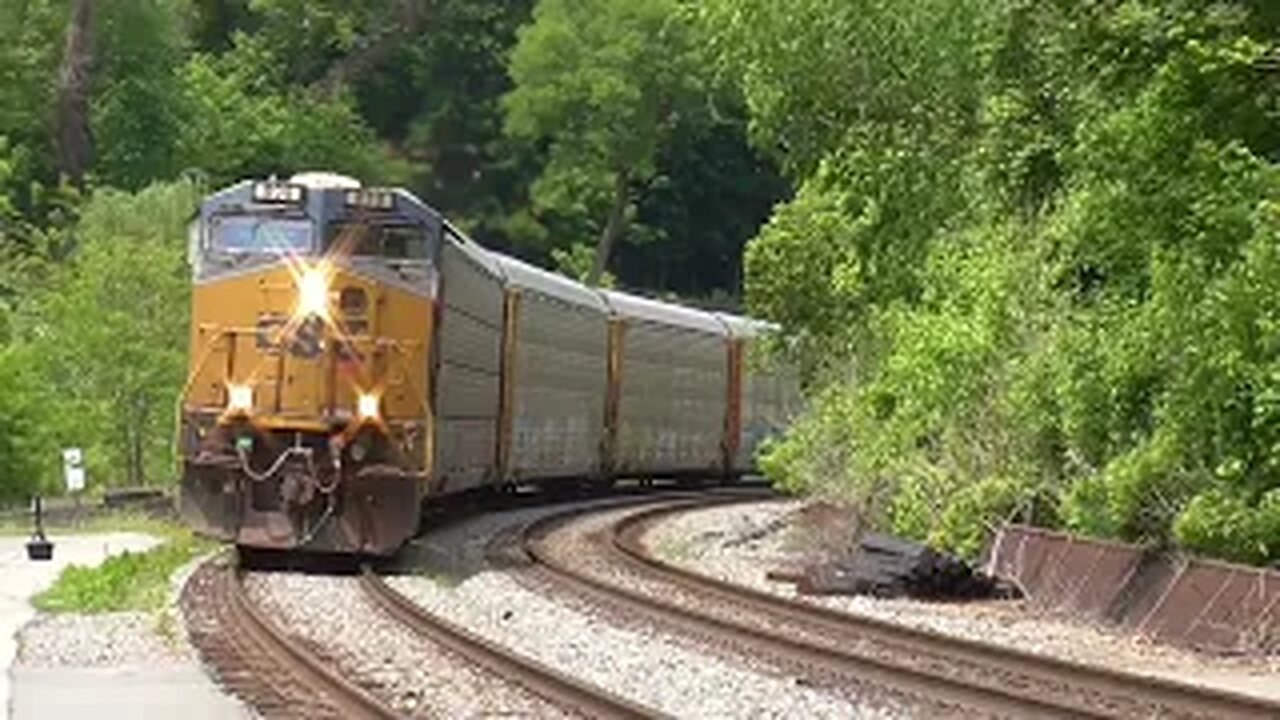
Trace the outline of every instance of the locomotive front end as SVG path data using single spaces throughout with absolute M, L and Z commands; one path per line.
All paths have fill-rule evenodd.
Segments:
M 201 533 L 249 547 L 388 555 L 413 534 L 431 466 L 433 429 L 429 387 L 439 216 L 405 192 L 365 188 L 340 176 L 311 174 L 284 181 L 244 182 L 205 199 L 190 235 L 194 279 L 189 376 L 182 398 L 179 450 L 182 466 L 180 509 L 186 521 Z

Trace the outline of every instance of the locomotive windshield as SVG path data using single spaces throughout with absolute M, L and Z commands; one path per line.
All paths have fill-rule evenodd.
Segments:
M 260 254 L 300 254 L 311 252 L 313 240 L 313 224 L 307 219 L 248 215 L 244 216 L 222 216 L 214 220 L 211 235 L 211 246 L 213 250 L 229 253 Z

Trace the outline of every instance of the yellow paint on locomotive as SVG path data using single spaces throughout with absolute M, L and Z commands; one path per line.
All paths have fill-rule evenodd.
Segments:
M 183 403 L 187 412 L 220 412 L 227 408 L 230 387 L 238 385 L 252 388 L 251 421 L 259 427 L 323 432 L 359 425 L 361 393 L 376 394 L 382 423 L 414 422 L 423 424 L 427 441 L 421 467 L 429 477 L 432 463 L 430 383 L 430 343 L 434 318 L 432 299 L 374 280 L 341 265 L 328 268 L 328 319 L 298 317 L 300 271 L 284 262 L 259 270 L 199 284 L 193 290 L 189 380 Z

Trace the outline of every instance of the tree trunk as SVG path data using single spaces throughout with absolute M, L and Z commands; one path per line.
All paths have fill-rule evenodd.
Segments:
M 135 487 L 143 486 L 146 482 L 145 461 L 145 446 L 148 409 L 147 398 L 140 394 L 135 398 L 133 411 L 134 420 L 132 432 L 131 463 L 131 473 L 130 484 Z
M 74 0 L 68 22 L 64 52 L 57 80 L 56 93 L 56 143 L 58 170 L 79 188 L 83 189 L 84 178 L 92 162 L 93 149 L 89 118 L 89 98 L 93 49 L 93 0 Z
M 399 0 L 394 12 L 389 13 L 386 23 L 371 35 L 361 47 L 355 49 L 348 55 L 332 64 L 317 84 L 321 92 L 333 98 L 343 87 L 357 82 L 389 57 L 401 41 L 420 32 L 420 28 L 430 14 L 429 10 L 432 3 L 427 0 Z
M 598 240 L 592 269 L 585 284 L 593 287 L 598 286 L 608 263 L 612 251 L 617 239 L 625 228 L 626 209 L 629 202 L 628 173 L 624 169 L 616 174 L 613 204 L 606 224 Z
M 132 437 L 129 419 L 127 416 L 119 419 L 120 449 L 124 454 L 120 459 L 125 461 L 126 484 L 132 476 L 133 472 L 132 449 Z M 103 488 L 107 486 L 108 477 L 112 484 L 119 484 L 119 476 L 114 472 L 108 472 L 103 479 Z M 115 452 L 110 454 L 114 456 Z

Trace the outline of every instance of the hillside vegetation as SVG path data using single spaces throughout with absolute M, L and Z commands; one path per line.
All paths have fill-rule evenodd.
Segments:
M 1012 518 L 1264 564 L 1280 560 L 1280 9 L 1273 0 L 264 0 L 0 0 L 0 499 L 57 483 L 58 446 L 86 446 L 93 484 L 170 481 L 173 404 L 185 377 L 185 220 L 200 194 L 240 178 L 323 168 L 411 188 L 488 244 L 581 278 L 746 308 L 783 326 L 774 346 L 802 367 L 811 410 L 763 459 L 780 485 L 850 499 L 870 521 L 971 554 L 995 524 Z
M 973 554 L 991 525 L 1014 517 L 1100 535 L 1160 543 L 1174 541 L 1196 551 L 1252 562 L 1280 561 L 1280 40 L 1280 6 L 1269 0 L 1065 2 L 960 0 L 708 0 L 701 5 L 723 71 L 742 80 L 755 142 L 772 150 L 799 192 L 777 211 L 746 251 L 747 297 L 752 310 L 786 325 L 790 351 L 806 368 L 815 409 L 766 460 L 782 483 L 853 497 L 866 514 L 901 532 Z

